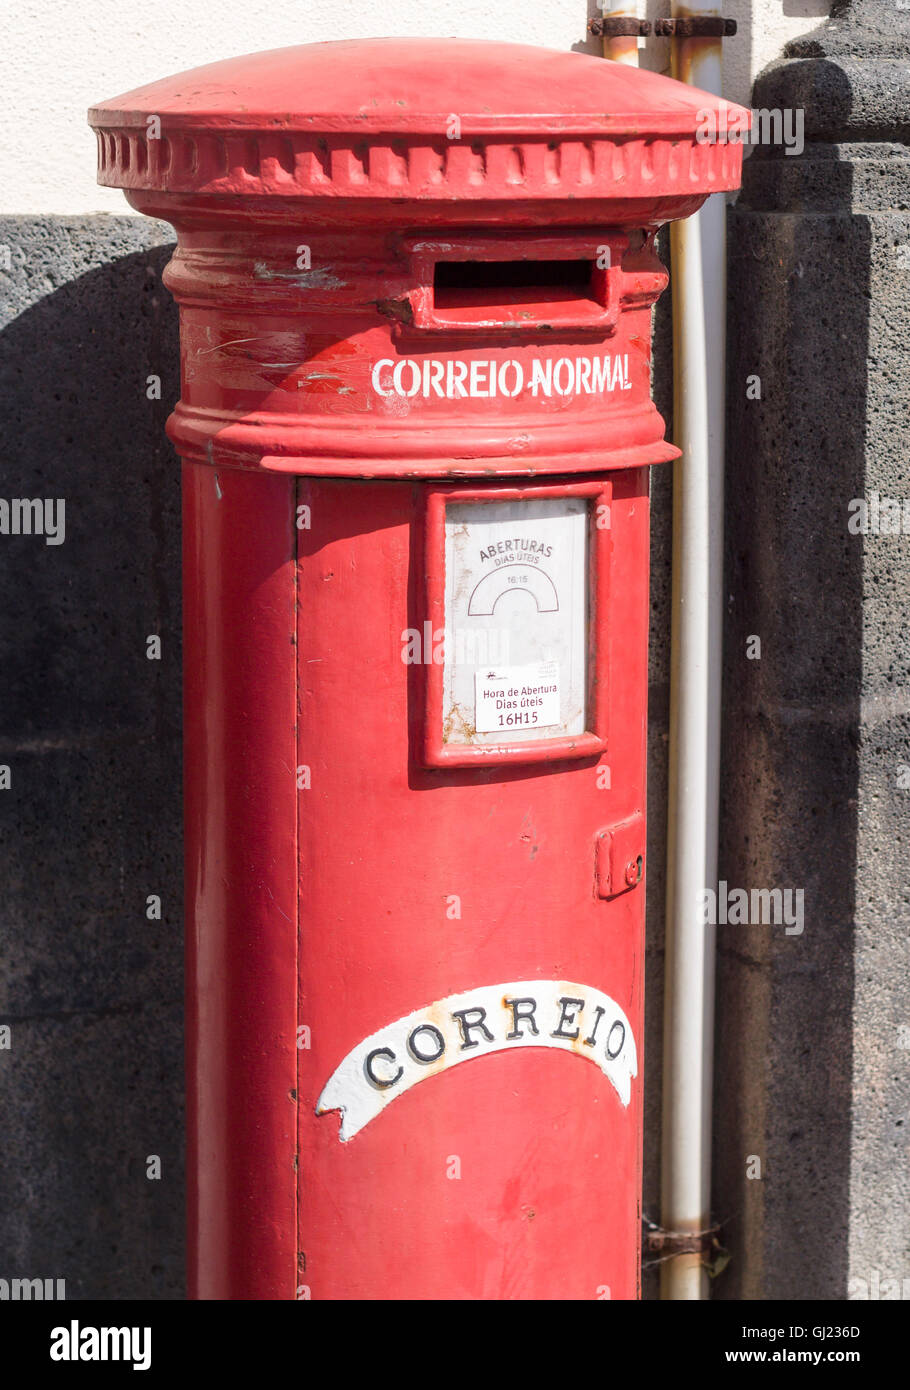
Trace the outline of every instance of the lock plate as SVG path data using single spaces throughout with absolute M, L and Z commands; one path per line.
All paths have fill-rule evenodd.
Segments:
M 637 887 L 644 877 L 646 835 L 644 814 L 638 811 L 634 816 L 613 826 L 605 828 L 598 832 L 595 843 L 595 883 L 597 897 L 611 898 Z

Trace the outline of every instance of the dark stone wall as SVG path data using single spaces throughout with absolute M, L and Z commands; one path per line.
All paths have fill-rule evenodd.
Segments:
M 910 118 L 910 16 L 876 0 L 838 5 L 835 20 L 795 43 L 756 83 L 754 107 L 805 110 L 806 147 L 798 158 L 771 147 L 753 152 L 730 224 L 726 652 L 721 874 L 731 885 L 803 888 L 805 932 L 787 937 L 782 928 L 719 927 L 714 1207 L 734 1257 L 716 1292 L 727 1298 L 874 1298 L 875 1278 L 910 1282 L 910 1199 L 906 1131 L 910 1118 L 910 1014 L 908 846 L 910 839 L 910 534 L 852 534 L 848 525 L 853 499 L 910 496 L 910 150 L 905 142 Z M 746 638 L 761 636 L 761 660 L 746 659 Z M 760 377 L 761 399 L 748 399 L 747 377 Z M 747 1176 L 749 1154 L 761 1159 L 761 1179 Z
M 0 627 L 0 762 L 10 768 L 11 786 L 0 792 L 0 856 L 5 870 L 0 920 L 0 1022 L 11 1028 L 11 1048 L 0 1051 L 0 1277 L 64 1278 L 67 1298 L 179 1298 L 183 1296 L 182 1031 L 179 474 L 163 425 L 178 392 L 177 314 L 160 280 L 172 229 L 144 219 L 96 218 L 1 218 L 0 245 L 9 247 L 10 271 L 0 271 L 0 367 L 4 498 L 65 498 L 65 540 L 49 546 L 41 536 L 2 536 Z M 148 661 L 146 638 L 160 635 L 162 659 Z M 161 376 L 161 400 L 147 399 L 148 376 Z M 161 920 L 147 919 L 146 899 L 162 898 Z M 146 1177 L 148 1156 L 160 1157 L 161 1179 Z

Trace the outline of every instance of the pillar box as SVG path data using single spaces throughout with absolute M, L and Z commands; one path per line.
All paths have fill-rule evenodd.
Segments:
M 659 224 L 694 212 L 709 193 L 738 186 L 741 146 L 702 137 L 731 125 L 739 109 L 660 76 L 584 55 L 461 40 L 370 40 L 309 45 L 229 60 L 165 79 L 93 108 L 101 183 L 124 189 L 133 207 L 174 224 L 179 243 L 164 278 L 180 305 L 182 389 L 167 429 L 183 461 L 189 1250 L 191 1297 L 237 1299 L 634 1299 L 639 1289 L 649 467 L 675 457 L 649 393 L 650 308 L 668 279 L 652 244 Z

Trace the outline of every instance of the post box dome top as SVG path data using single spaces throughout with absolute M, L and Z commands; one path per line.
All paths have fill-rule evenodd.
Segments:
M 730 103 L 662 76 L 589 55 L 495 42 L 454 39 L 366 39 L 310 44 L 225 60 L 162 79 L 91 108 L 88 120 L 99 136 L 99 183 L 131 190 L 249 196 L 390 198 L 419 200 L 636 197 L 707 193 L 739 186 L 741 144 L 711 138 L 715 131 L 746 130 L 748 114 Z

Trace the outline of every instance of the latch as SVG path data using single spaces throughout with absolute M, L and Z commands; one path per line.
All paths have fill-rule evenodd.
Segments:
M 595 881 L 597 897 L 611 898 L 637 887 L 644 875 L 645 850 L 645 822 L 643 813 L 637 812 L 634 816 L 613 826 L 605 828 L 597 833 L 595 845 Z

